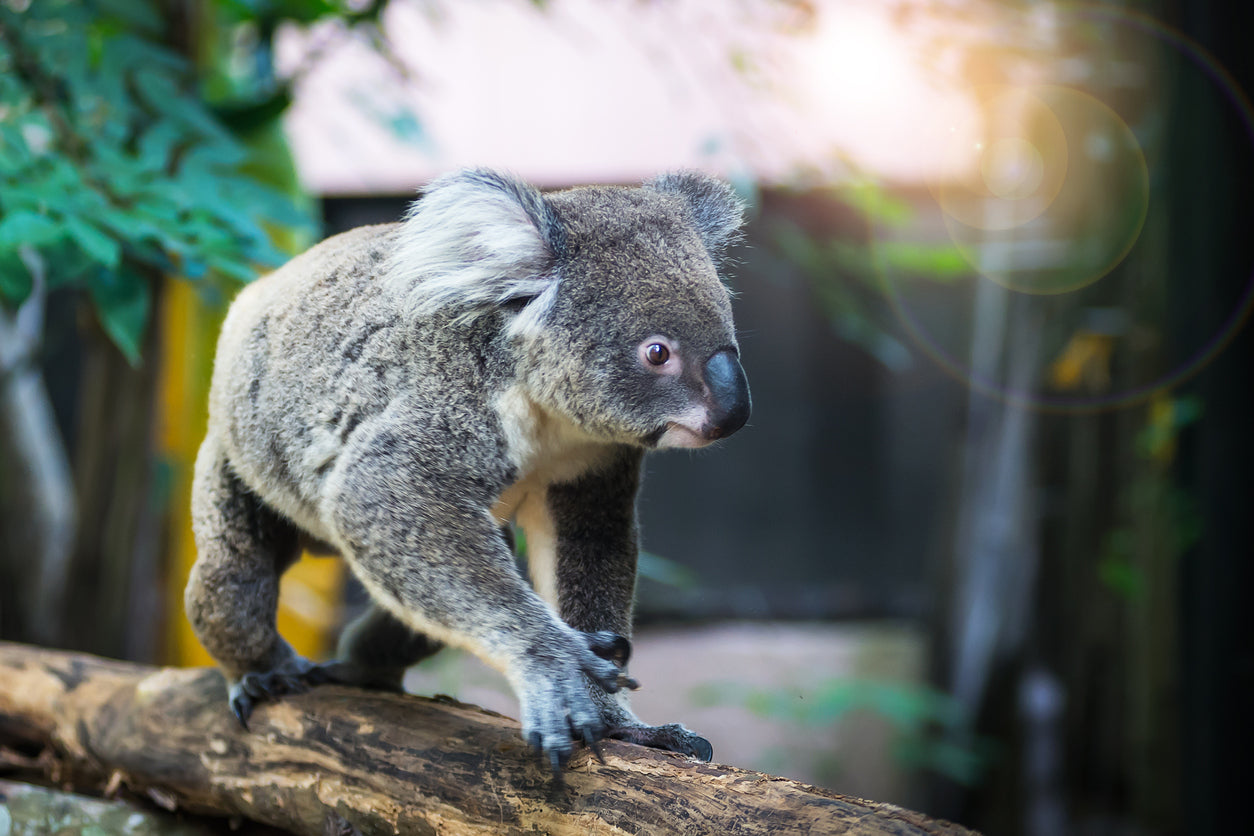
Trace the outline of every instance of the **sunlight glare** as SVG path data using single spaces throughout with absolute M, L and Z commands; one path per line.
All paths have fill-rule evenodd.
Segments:
M 841 14 L 825 13 L 798 54 L 798 97 L 816 130 L 832 136 L 851 161 L 880 175 L 897 179 L 945 178 L 968 168 L 971 159 L 951 153 L 956 141 L 969 148 L 978 136 L 978 118 L 972 101 L 955 84 L 945 84 L 935 72 L 930 73 L 914 58 L 921 50 L 918 33 L 903 32 L 893 26 L 882 7 L 870 4 L 860 7 L 841 6 Z

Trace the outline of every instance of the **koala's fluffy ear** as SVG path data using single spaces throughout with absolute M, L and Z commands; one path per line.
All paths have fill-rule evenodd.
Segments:
M 470 317 L 494 306 L 526 304 L 523 312 L 529 320 L 542 316 L 557 288 L 554 266 L 565 248 L 565 229 L 552 208 L 536 189 L 511 177 L 484 169 L 460 171 L 434 180 L 412 206 L 398 233 L 398 244 L 386 268 L 385 281 L 406 300 L 408 311 L 413 316 L 429 315 L 445 309 L 456 309 Z
M 696 171 L 681 171 L 660 176 L 644 185 L 662 192 L 676 195 L 686 202 L 698 232 L 716 264 L 720 262 L 727 248 L 740 239 L 745 203 L 727 183 Z

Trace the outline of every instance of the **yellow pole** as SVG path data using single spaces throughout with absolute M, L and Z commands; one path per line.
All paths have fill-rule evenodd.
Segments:
M 212 665 L 212 660 L 201 647 L 183 613 L 182 592 L 196 555 L 190 520 L 191 475 L 196 454 L 205 433 L 207 418 L 207 396 L 217 335 L 227 305 L 207 300 L 189 281 L 171 280 L 162 298 L 162 332 L 158 434 L 159 454 L 170 469 L 172 483 L 168 543 L 170 642 L 167 652 L 169 663 L 179 665 Z M 285 574 L 281 584 L 279 631 L 302 654 L 316 659 L 328 657 L 333 650 L 336 631 L 340 623 L 344 570 L 342 561 L 304 558 Z

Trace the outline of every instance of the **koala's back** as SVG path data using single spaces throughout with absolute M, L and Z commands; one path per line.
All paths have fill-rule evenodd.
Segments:
M 210 396 L 210 421 L 233 469 L 256 494 L 317 535 L 317 503 L 323 479 L 356 426 L 385 407 L 393 395 L 395 376 L 404 366 L 402 341 L 397 339 L 398 313 L 385 299 L 380 274 L 394 247 L 396 224 L 357 228 L 328 239 L 243 289 L 231 306 L 219 340 Z

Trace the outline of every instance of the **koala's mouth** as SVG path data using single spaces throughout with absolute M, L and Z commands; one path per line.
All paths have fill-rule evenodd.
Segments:
M 663 425 L 642 438 L 642 443 L 647 447 L 652 449 L 658 447 L 661 439 L 668 429 L 668 426 Z
M 713 440 L 708 435 L 678 422 L 668 422 L 665 426 L 654 432 L 650 437 L 653 441 L 653 446 L 659 449 L 679 448 L 684 449 L 693 449 L 708 446 Z

